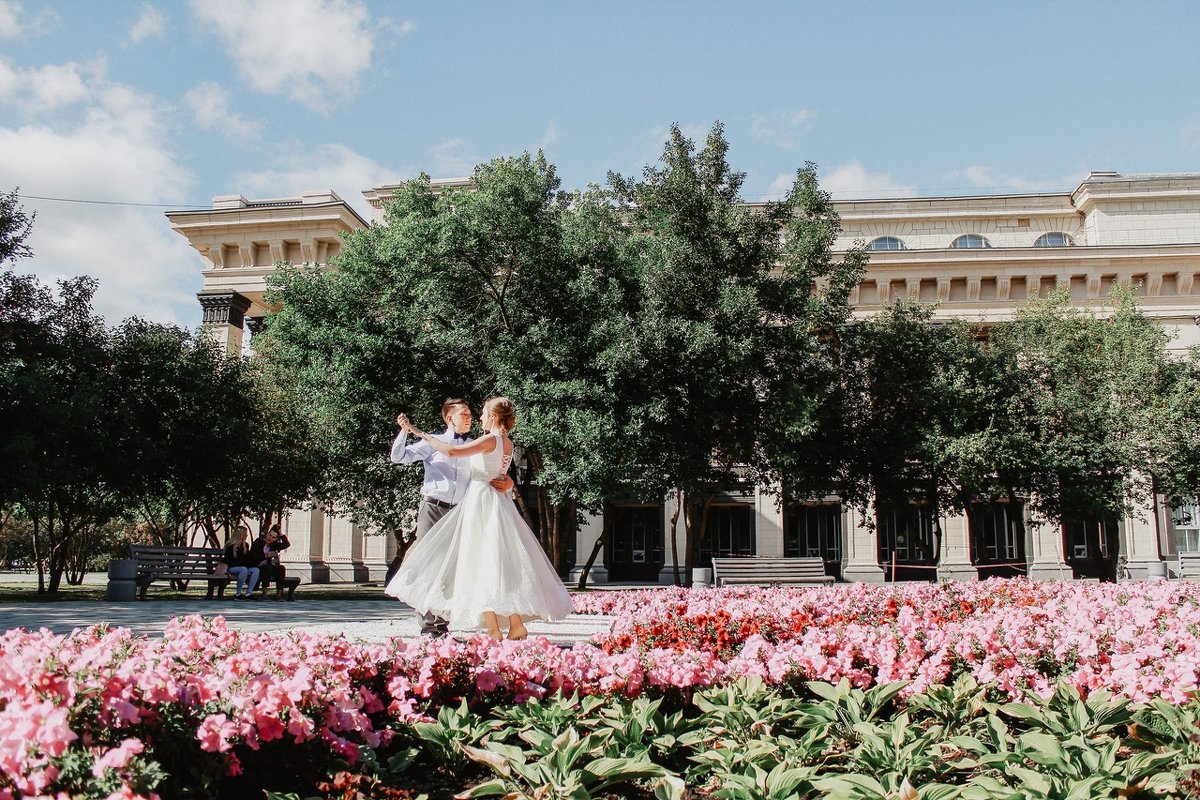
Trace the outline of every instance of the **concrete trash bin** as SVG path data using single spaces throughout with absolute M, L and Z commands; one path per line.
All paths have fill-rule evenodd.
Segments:
M 131 601 L 136 599 L 136 586 L 137 562 L 133 559 L 112 559 L 109 564 L 106 594 L 106 599 L 112 601 Z
M 692 573 L 692 587 L 697 588 L 710 586 L 712 581 L 712 570 L 709 568 L 693 568 Z

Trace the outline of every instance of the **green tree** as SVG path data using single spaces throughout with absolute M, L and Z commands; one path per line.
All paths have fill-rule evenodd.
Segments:
M 912 502 L 925 504 L 934 520 L 934 551 L 925 555 L 935 560 L 942 536 L 940 516 L 961 513 L 971 522 L 974 503 L 1020 498 L 1028 482 L 1028 463 L 1032 454 L 1021 386 L 1022 376 L 1004 354 L 980 344 L 977 327 L 961 321 L 932 322 L 934 307 L 900 299 L 873 316 L 836 331 L 837 378 L 819 422 L 794 441 L 795 451 L 815 456 L 797 461 L 787 479 L 793 493 L 818 498 L 834 493 L 865 513 L 871 504 L 902 505 Z
M 285 265 L 276 278 L 271 298 L 282 307 L 270 320 L 261 352 L 275 379 L 303 398 L 327 459 L 320 495 L 324 503 L 378 530 L 398 532 L 416 499 L 419 471 L 394 468 L 385 458 L 397 411 L 406 410 L 422 428 L 441 427 L 437 411 L 447 396 L 464 396 L 477 402 L 494 393 L 510 395 L 521 411 L 515 438 L 537 477 L 526 512 L 554 561 L 560 565 L 578 510 L 605 495 L 598 483 L 616 480 L 594 448 L 611 442 L 613 400 L 596 379 L 606 368 L 592 359 L 605 349 L 615 358 L 625 338 L 606 338 L 599 326 L 622 291 L 614 260 L 620 251 L 620 221 L 598 192 L 565 195 L 552 165 L 528 154 L 478 166 L 470 191 L 436 191 L 427 177 L 404 184 L 386 208 L 385 222 L 349 236 L 332 272 Z
M 33 254 L 26 242 L 37 214 L 27 214 L 19 203 L 19 190 L 14 190 L 6 194 L 0 194 L 0 264 L 17 261 L 19 259 L 29 257 Z
M 1103 313 L 1072 305 L 1064 291 L 1031 301 L 1019 310 L 1013 322 L 994 328 L 990 345 L 1019 370 L 1024 380 L 1021 390 L 1031 424 L 1029 491 L 1033 508 L 1043 517 L 1056 522 L 1134 513 L 1135 507 L 1150 500 L 1154 489 L 1154 471 L 1163 437 L 1157 417 L 1171 393 L 1170 377 L 1177 372 L 1170 367 L 1166 352 L 1168 333 L 1143 314 L 1131 291 L 1117 287 Z
M 685 576 L 690 576 L 705 540 L 707 512 L 716 492 L 778 474 L 780 449 L 765 444 L 777 427 L 802 428 L 813 423 L 818 386 L 797 378 L 817 370 L 823 357 L 822 334 L 842 323 L 849 316 L 848 294 L 861 275 L 864 253 L 856 247 L 836 261 L 830 253 L 841 224 L 827 193 L 820 191 L 814 164 L 798 171 L 794 185 L 782 202 L 747 205 L 740 194 L 745 175 L 731 169 L 722 126 L 717 122 L 700 150 L 673 125 L 659 165 L 646 168 L 639 182 L 610 174 L 610 182 L 628 213 L 638 294 L 634 311 L 638 359 L 634 375 L 645 396 L 631 421 L 636 428 L 643 490 L 663 496 L 674 489 L 685 524 Z

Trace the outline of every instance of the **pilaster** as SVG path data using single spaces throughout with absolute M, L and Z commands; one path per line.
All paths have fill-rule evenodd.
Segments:
M 284 518 L 282 529 L 291 543 L 291 547 L 285 552 L 281 560 L 290 574 L 312 583 L 328 583 L 330 579 L 328 568 L 323 559 L 324 549 L 324 531 L 325 513 L 318 505 L 310 508 L 291 510 Z
M 1033 504 L 1028 502 L 1025 522 L 1026 540 L 1027 576 L 1033 580 L 1069 580 L 1073 578 L 1073 571 L 1065 561 L 1063 553 L 1063 538 L 1061 526 L 1056 523 L 1037 517 L 1027 510 Z
M 202 326 L 206 334 L 212 337 L 218 344 L 223 346 L 227 355 L 240 355 L 243 343 L 243 326 L 245 315 L 251 305 L 251 301 L 237 291 L 201 291 L 197 296 L 203 310 Z
M 589 514 L 576 529 L 575 564 L 568 574 L 568 584 L 577 584 L 587 560 L 590 556 L 598 538 L 602 535 L 604 522 L 603 515 Z M 602 550 L 589 572 L 588 577 L 588 584 L 605 584 L 609 582 L 609 577 L 607 569 L 604 563 L 604 554 Z
M 1167 564 L 1160 556 L 1159 543 L 1157 497 L 1135 507 L 1130 515 L 1126 516 L 1120 528 L 1120 554 L 1125 557 L 1128 570 L 1132 579 L 1161 578 L 1167 577 Z
M 939 580 L 973 581 L 978 579 L 978 571 L 971 562 L 969 524 L 965 515 L 959 514 L 945 517 L 941 520 L 942 532 L 937 573 Z
M 885 573 L 878 563 L 878 552 L 876 534 L 869 518 L 859 510 L 845 506 L 843 523 L 844 537 L 843 545 L 842 580 L 849 582 L 885 583 Z M 866 510 L 868 514 L 873 514 L 873 505 Z

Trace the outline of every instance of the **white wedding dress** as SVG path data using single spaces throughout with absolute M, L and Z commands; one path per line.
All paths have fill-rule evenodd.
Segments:
M 422 613 L 431 613 L 448 620 L 453 629 L 483 628 L 482 614 L 494 610 L 502 627 L 507 626 L 507 615 L 518 614 L 526 621 L 537 619 L 558 620 L 569 616 L 573 607 L 562 581 L 511 499 L 494 489 L 488 481 L 506 472 L 511 457 L 503 453 L 503 439 L 496 433 L 496 447 L 490 452 L 470 456 L 471 480 L 463 500 L 410 547 L 400 568 L 384 590 Z

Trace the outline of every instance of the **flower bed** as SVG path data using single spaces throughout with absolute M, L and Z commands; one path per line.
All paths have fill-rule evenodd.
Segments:
M 96 627 L 65 636 L 13 630 L 0 638 L 0 796 L 178 796 L 198 786 L 226 792 L 269 784 L 277 790 L 307 792 L 343 767 L 370 770 L 449 725 L 441 716 L 464 700 L 478 713 L 578 693 L 625 709 L 633 698 L 664 698 L 686 714 L 700 714 L 689 701 L 697 691 L 754 679 L 773 691 L 804 693 L 812 680 L 861 690 L 902 681 L 895 703 L 968 680 L 995 699 L 1039 701 L 1067 688 L 1082 697 L 1115 695 L 1131 701 L 1185 702 L 1195 690 L 1200 659 L 1200 585 L 1160 582 L 1114 585 L 993 581 L 973 584 L 599 592 L 575 598 L 577 611 L 615 615 L 611 634 L 564 650 L 543 639 L 516 642 L 416 640 L 364 646 L 331 636 L 244 634 L 228 629 L 222 619 L 182 618 L 171 622 L 160 641 L 135 638 L 127 630 Z

